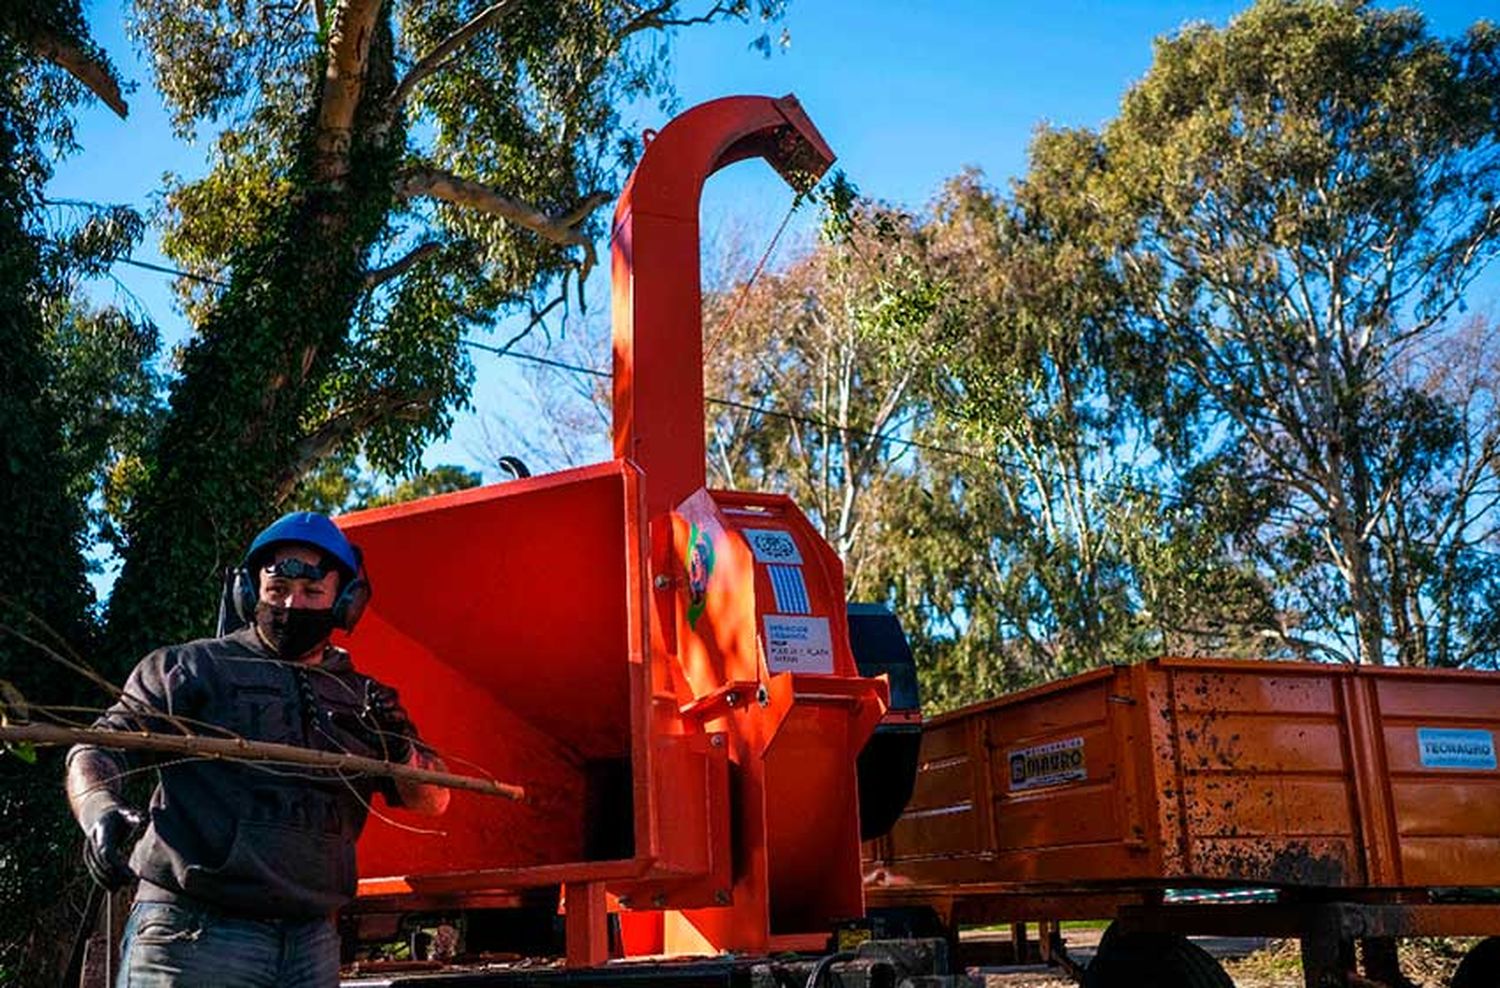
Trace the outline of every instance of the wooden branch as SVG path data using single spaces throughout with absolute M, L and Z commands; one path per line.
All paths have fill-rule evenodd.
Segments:
M 420 82 L 444 66 L 448 57 L 469 43 L 476 35 L 493 26 L 520 6 L 520 0 L 499 0 L 464 24 L 418 60 L 412 68 L 400 81 L 386 102 L 387 117 L 393 117 Z
M 642 11 L 628 21 L 619 33 L 619 37 L 624 38 L 646 29 L 664 29 L 670 27 L 684 27 L 711 24 L 718 17 L 726 15 L 735 16 L 732 4 L 717 2 L 703 14 L 685 18 L 669 17 L 664 15 L 675 6 L 675 0 L 671 0 Z
M 577 207 L 560 217 L 550 216 L 533 206 L 505 195 L 494 187 L 432 167 L 410 168 L 399 175 L 394 186 L 397 196 L 407 199 L 423 196 L 471 208 L 512 221 L 557 244 L 584 247 L 592 251 L 592 241 L 576 228 L 592 211 L 611 198 L 608 193 L 596 192 L 588 196 Z
M 353 755 L 320 751 L 299 746 L 240 739 L 158 734 L 146 731 L 128 732 L 96 728 L 74 728 L 43 724 L 9 725 L 0 725 L 0 742 L 58 745 L 82 744 L 123 750 L 152 751 L 209 758 L 292 764 L 336 771 L 385 776 L 401 781 L 438 786 L 505 798 L 520 802 L 526 800 L 524 787 L 481 778 L 431 770 Z
M 355 115 L 363 92 L 368 59 L 383 0 L 344 0 L 337 8 L 328 43 L 328 56 L 315 131 L 314 180 L 326 183 L 340 183 L 347 176 Z
M 428 392 L 398 396 L 387 392 L 376 392 L 366 401 L 335 413 L 321 425 L 297 444 L 292 463 L 279 478 L 276 488 L 277 500 L 284 499 L 312 466 L 332 452 L 339 444 L 383 419 L 393 418 L 411 420 L 423 414 L 436 396 Z
M 107 66 L 90 55 L 79 46 L 56 35 L 43 30 L 31 39 L 31 49 L 37 56 L 62 68 L 89 89 L 121 119 L 126 119 L 129 108 L 123 99 L 119 85 Z
M 418 246 L 396 261 L 386 266 L 367 273 L 364 283 L 365 290 L 369 291 L 404 274 L 423 261 L 443 250 L 443 245 L 437 241 L 428 241 Z

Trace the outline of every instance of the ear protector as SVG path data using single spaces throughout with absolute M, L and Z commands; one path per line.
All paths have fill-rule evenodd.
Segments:
M 331 609 L 335 626 L 343 631 L 352 631 L 368 604 L 372 591 L 363 562 L 362 551 L 356 546 L 351 546 L 358 566 L 354 577 L 343 585 Z M 231 571 L 230 578 L 231 584 L 229 593 L 235 612 L 245 625 L 253 623 L 256 606 L 259 600 L 258 574 L 248 566 L 241 566 Z

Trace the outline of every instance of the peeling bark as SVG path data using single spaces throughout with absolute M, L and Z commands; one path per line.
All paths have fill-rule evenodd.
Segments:
M 314 181 L 340 187 L 348 174 L 355 118 L 364 91 L 366 72 L 375 26 L 384 6 L 384 0 L 346 0 L 337 11 L 328 44 L 328 57 L 314 139 Z
M 435 168 L 408 168 L 397 179 L 393 188 L 399 197 L 408 199 L 423 196 L 474 209 L 509 220 L 559 245 L 580 246 L 592 250 L 592 241 L 577 228 L 597 206 L 609 201 L 610 195 L 600 192 L 590 195 L 579 206 L 560 217 L 550 216 L 536 207 L 506 195 L 494 187 Z

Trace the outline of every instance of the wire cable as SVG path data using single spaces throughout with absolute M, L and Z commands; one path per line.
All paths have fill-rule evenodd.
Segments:
M 847 426 L 842 426 L 819 419 L 714 396 L 705 396 L 706 402 L 842 433 L 876 440 L 909 449 L 915 449 L 1030 472 L 1034 468 L 1018 461 Z M 459 341 L 465 346 L 503 357 L 597 378 L 612 378 L 612 372 L 527 353 L 464 338 Z M 1184 497 L 1113 481 L 1098 481 L 1095 485 L 1099 490 L 1128 495 L 1143 495 L 1158 497 L 1164 505 L 1174 507 L 1193 507 L 1193 502 Z M 127 258 L 118 258 L 119 262 L 160 273 L 183 277 L 219 287 L 228 287 L 224 282 L 182 270 Z M 752 281 L 758 276 L 800 202 L 795 199 L 752 275 Z M 1500 551 L 1476 545 L 1457 546 L 1456 551 L 1500 559 Z M 1268 515 L 1267 521 L 1290 525 L 1298 523 L 1298 519 L 1282 515 Z M 736 314 L 744 296 L 743 290 L 735 307 Z M 1039 471 L 1044 475 L 1058 476 L 1057 472 Z M 1420 543 L 1429 548 L 1439 548 L 1436 544 Z M 870 262 L 861 255 L 861 259 L 867 266 Z

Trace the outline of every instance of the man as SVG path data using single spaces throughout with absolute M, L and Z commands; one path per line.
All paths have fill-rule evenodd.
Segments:
M 447 808 L 448 789 L 381 778 L 345 778 L 317 769 L 220 760 L 164 759 L 156 762 L 157 783 L 146 818 L 124 801 L 122 778 L 139 760 L 107 747 L 77 746 L 68 755 L 67 791 L 74 814 L 85 832 L 85 861 L 96 882 L 116 888 L 135 876 L 141 879 L 125 935 L 118 986 L 326 987 L 337 983 L 339 950 L 332 913 L 351 899 L 356 883 L 354 849 L 374 792 L 391 804 L 434 815 Z M 306 512 L 286 515 L 255 537 L 234 580 L 235 608 L 248 625 L 232 634 L 159 649 L 139 662 L 119 699 L 95 724 L 107 729 L 189 732 L 345 752 L 438 769 L 442 763 L 424 750 L 394 690 L 355 671 L 348 654 L 327 641 L 335 627 L 352 628 L 370 594 L 358 551 L 326 516 Z M 126 865 L 123 849 L 143 823 L 145 831 Z

